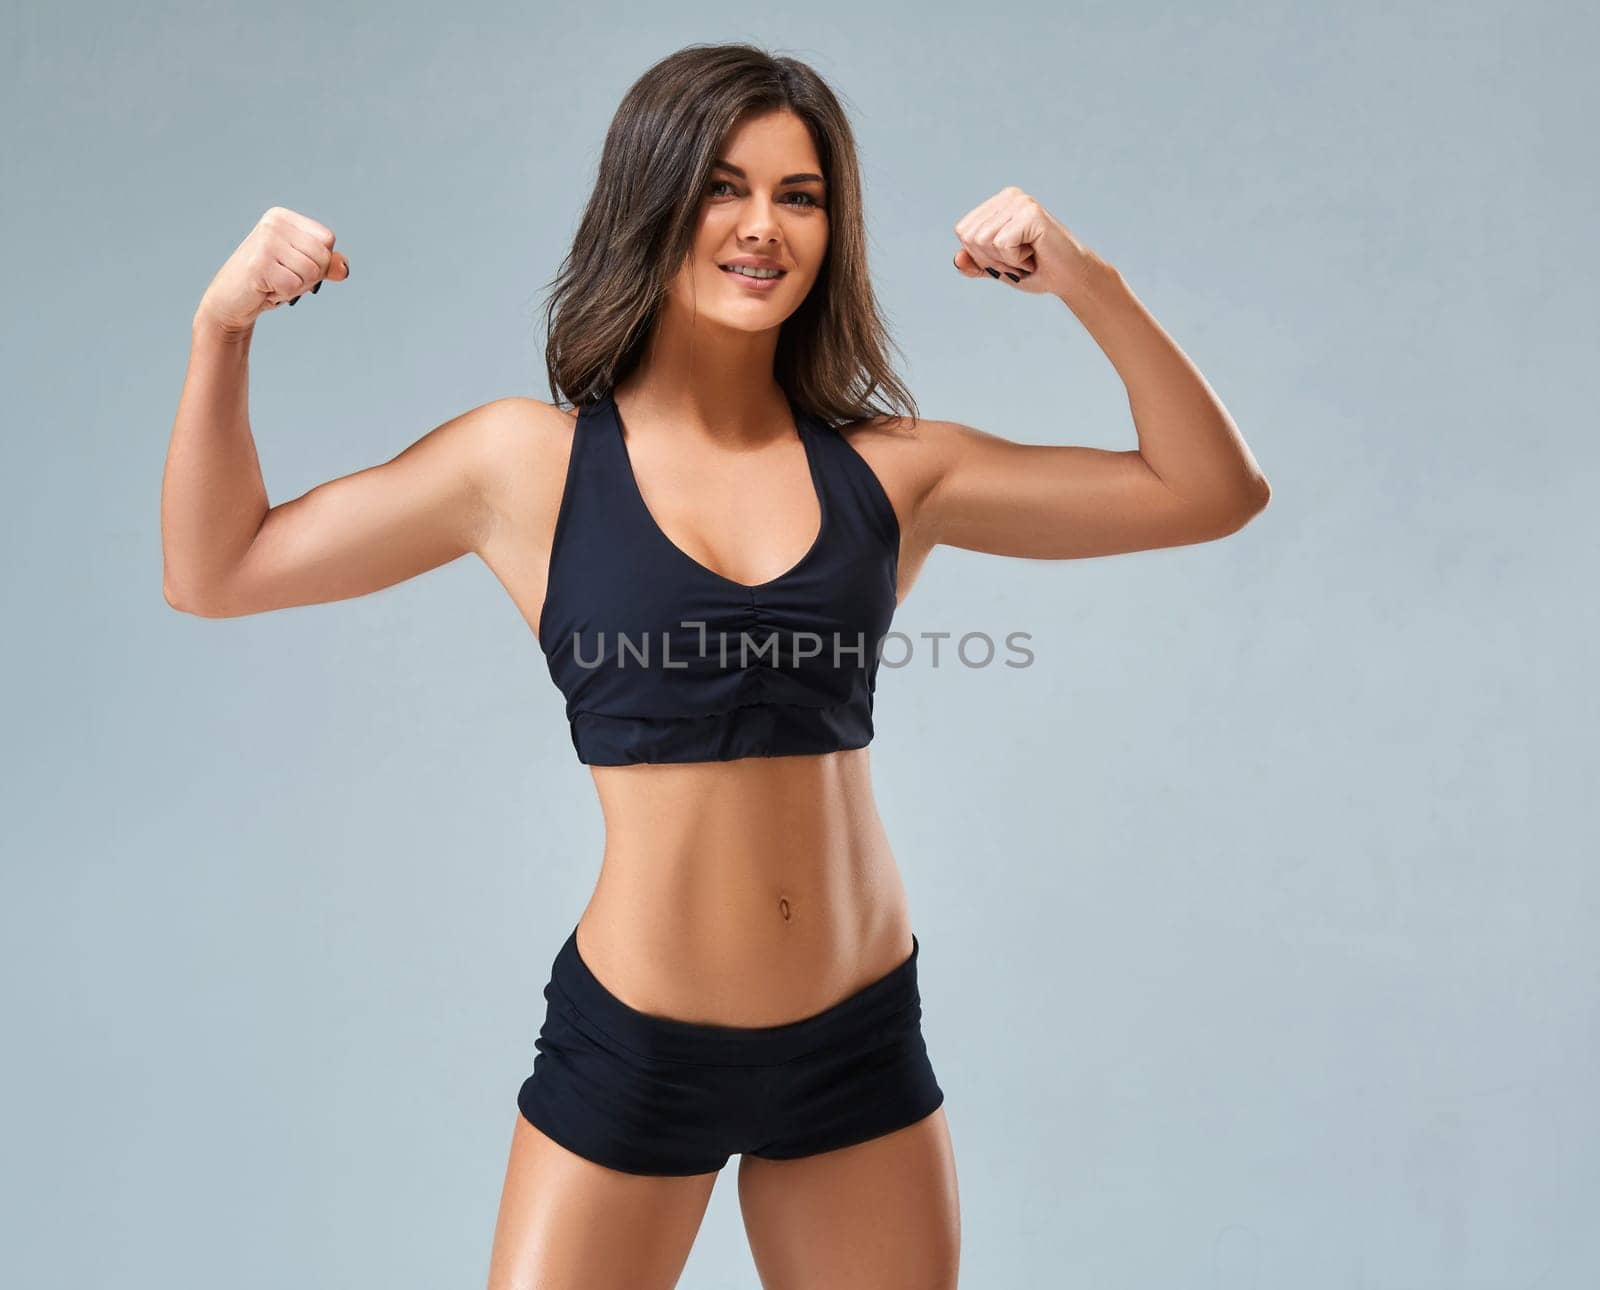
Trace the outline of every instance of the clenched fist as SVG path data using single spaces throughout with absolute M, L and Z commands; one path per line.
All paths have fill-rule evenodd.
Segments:
M 350 274 L 348 258 L 333 250 L 335 235 L 324 224 L 289 209 L 275 206 L 267 210 L 217 273 L 205 291 L 195 316 L 197 320 L 231 335 L 248 331 L 261 313 L 285 303 L 294 304 L 302 293 L 319 290 L 323 280 L 344 281 Z
M 1023 292 L 1055 294 L 1067 299 L 1100 259 L 1032 196 L 1015 186 L 1007 186 L 963 216 L 953 229 L 961 245 L 953 259 L 954 267 L 966 277 L 1006 278 Z

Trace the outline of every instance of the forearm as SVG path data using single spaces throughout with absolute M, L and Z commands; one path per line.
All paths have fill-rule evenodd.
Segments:
M 192 324 L 189 363 L 170 440 L 162 486 L 161 513 L 164 591 L 169 602 L 180 608 L 194 608 L 244 556 L 266 516 L 269 505 L 248 418 L 248 363 L 251 334 L 233 335 L 214 327 L 197 315 Z
M 1266 479 L 1227 411 L 1199 371 L 1144 306 L 1114 267 L 1095 258 L 1058 295 L 1091 334 L 1120 376 L 1127 391 L 1142 457 L 1173 493 L 1206 509 L 1253 511 L 1265 503 Z

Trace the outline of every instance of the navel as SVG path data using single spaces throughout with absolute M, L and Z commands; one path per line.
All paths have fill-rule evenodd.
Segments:
M 779 910 L 785 921 L 791 920 L 791 907 L 786 897 L 780 897 L 778 902 Z

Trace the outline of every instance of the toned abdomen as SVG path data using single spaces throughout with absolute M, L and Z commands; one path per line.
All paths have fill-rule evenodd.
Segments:
M 738 761 L 592 768 L 606 824 L 606 842 L 599 882 L 579 921 L 579 950 L 591 971 L 613 994 L 645 1013 L 713 1024 L 752 1026 L 781 1024 L 817 1013 L 897 966 L 911 951 L 911 929 L 901 879 L 873 799 L 866 748 L 817 756 L 745 759 Z

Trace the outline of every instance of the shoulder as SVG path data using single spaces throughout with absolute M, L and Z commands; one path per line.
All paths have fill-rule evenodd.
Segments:
M 567 410 L 540 399 L 526 396 L 505 396 L 477 406 L 460 417 L 473 444 L 475 453 L 490 478 L 506 479 L 519 477 L 528 473 L 545 474 L 552 465 L 564 465 L 577 419 L 576 409 Z
M 528 396 L 505 396 L 477 406 L 464 415 L 472 419 L 478 433 L 487 444 L 496 444 L 508 450 L 527 449 L 537 450 L 569 440 L 578 415 L 576 409 L 563 409 L 546 401 Z
M 901 439 L 910 438 L 925 432 L 929 423 L 926 418 L 916 418 L 897 416 L 873 416 L 840 423 L 836 428 L 841 435 L 857 443 L 879 439 Z
M 959 427 L 953 422 L 906 416 L 875 416 L 838 424 L 837 433 L 859 456 L 876 477 L 895 512 L 902 537 L 902 549 L 909 564 L 902 571 L 907 586 L 928 546 L 920 525 L 928 500 L 943 476 L 950 456 L 949 443 Z
M 488 503 L 501 519 L 542 512 L 552 497 L 558 500 L 563 486 L 577 418 L 577 409 L 564 409 L 543 400 L 526 396 L 506 396 L 480 404 L 455 419 Z
M 877 416 L 843 423 L 837 427 L 839 434 L 882 476 L 892 478 L 908 496 L 917 497 L 926 492 L 938 478 L 970 429 L 956 422 L 923 417 Z
M 886 451 L 894 450 L 909 454 L 925 455 L 939 451 L 972 430 L 958 422 L 922 417 L 892 416 L 875 416 L 842 423 L 836 427 L 838 432 L 855 446 L 875 445 Z

